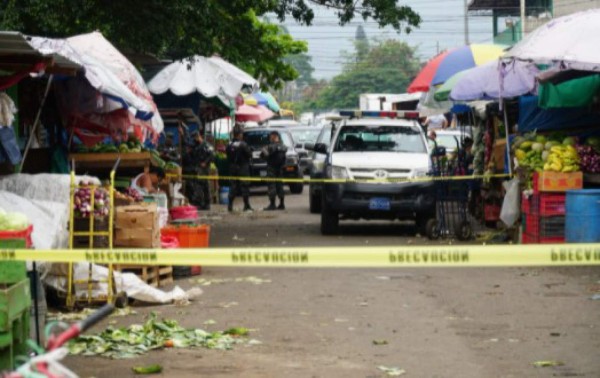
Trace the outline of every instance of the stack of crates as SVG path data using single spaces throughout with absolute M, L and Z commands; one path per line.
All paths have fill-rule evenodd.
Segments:
M 559 243 L 564 243 L 565 239 L 565 209 L 566 193 L 539 192 L 528 196 L 524 194 L 522 198 L 522 210 L 523 230 L 522 244 L 528 244 Z
M 14 369 L 16 365 L 16 357 L 27 355 L 28 348 L 26 343 L 29 337 L 31 298 L 29 281 L 27 274 L 25 262 L 19 261 L 0 262 L 0 371 Z M 31 225 L 28 229 L 21 231 L 6 231 L 0 232 L 0 249 L 16 249 L 31 248 Z

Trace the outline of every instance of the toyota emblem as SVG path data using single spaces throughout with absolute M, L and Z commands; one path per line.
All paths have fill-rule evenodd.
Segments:
M 375 178 L 382 179 L 384 179 L 388 177 L 388 172 L 384 170 L 378 170 L 374 172 L 374 174 Z

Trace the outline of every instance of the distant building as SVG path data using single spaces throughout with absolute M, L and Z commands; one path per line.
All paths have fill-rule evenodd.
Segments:
M 496 44 L 512 45 L 522 39 L 522 32 L 520 16 L 520 0 L 471 0 L 468 7 L 470 14 L 491 14 L 493 19 L 493 37 Z M 548 21 L 549 19 L 562 16 L 589 9 L 600 8 L 600 0 L 525 0 L 525 12 L 526 16 L 525 29 L 526 34 L 534 30 Z

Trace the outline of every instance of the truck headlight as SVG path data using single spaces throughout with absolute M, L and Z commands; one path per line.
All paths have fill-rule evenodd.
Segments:
M 426 177 L 428 174 L 428 169 L 420 168 L 422 169 L 414 169 L 412 173 L 412 177 L 415 178 Z
M 348 171 L 345 167 L 335 166 L 328 166 L 327 169 L 327 176 L 331 178 L 332 179 L 348 179 L 349 177 Z

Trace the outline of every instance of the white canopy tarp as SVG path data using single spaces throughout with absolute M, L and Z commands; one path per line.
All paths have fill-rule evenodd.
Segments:
M 199 93 L 206 98 L 218 97 L 226 106 L 230 107 L 230 100 L 235 98 L 244 87 L 250 87 L 253 91 L 258 89 L 258 81 L 248 74 L 230 63 L 218 57 L 212 57 L 208 58 L 198 55 L 174 62 L 167 66 L 148 82 L 148 89 L 154 94 L 160 95 L 169 92 L 177 96 L 185 96 L 195 93 Z
M 576 13 L 551 20 L 528 35 L 521 41 L 512 47 L 503 57 L 521 60 L 526 60 L 541 64 L 559 63 L 563 69 L 573 69 L 578 70 L 600 72 L 600 49 L 598 49 L 598 37 L 600 33 L 600 9 L 592 9 Z
M 86 80 L 99 92 L 106 95 L 120 107 L 128 108 L 136 117 L 150 122 L 153 130 L 157 133 L 162 132 L 164 125 L 150 93 L 137 69 L 111 44 L 99 32 L 94 32 L 63 39 L 56 39 L 40 37 L 31 37 L 29 43 L 37 50 L 44 55 L 55 54 L 60 55 L 84 66 Z

